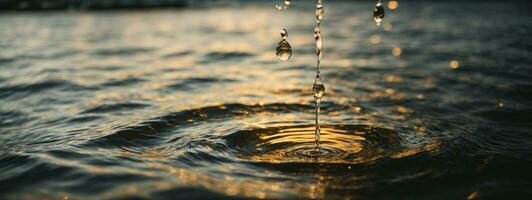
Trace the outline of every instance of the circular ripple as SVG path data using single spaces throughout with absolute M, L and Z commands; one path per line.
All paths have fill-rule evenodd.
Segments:
M 356 163 L 373 161 L 393 153 L 400 149 L 400 139 L 394 131 L 388 129 L 378 128 L 362 125 L 322 125 L 320 148 L 316 151 L 314 140 L 314 127 L 311 123 L 301 125 L 291 125 L 262 128 L 257 128 L 237 131 L 225 137 L 226 142 L 231 148 L 231 153 L 241 159 L 259 162 L 269 162 L 273 163 L 286 162 L 315 162 L 338 163 Z
M 313 147 L 307 147 L 305 148 L 301 148 L 290 152 L 286 152 L 285 156 L 289 157 L 293 157 L 310 159 L 329 158 L 339 158 L 343 157 L 346 153 L 345 151 L 335 148 L 331 147 L 322 147 L 318 149 L 317 149 Z

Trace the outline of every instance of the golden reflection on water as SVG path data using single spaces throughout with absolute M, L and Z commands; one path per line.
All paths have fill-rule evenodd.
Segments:
M 390 31 L 394 28 L 393 27 L 392 23 L 388 22 L 385 22 L 383 25 L 384 30 L 389 31 Z
M 395 55 L 393 56 L 399 57 L 402 53 L 402 49 L 399 47 L 394 47 L 392 50 L 392 55 Z
M 288 128 L 280 130 L 279 133 L 271 135 L 272 134 L 260 134 L 260 139 L 266 142 L 257 144 L 258 147 L 265 145 L 270 145 L 282 143 L 308 143 L 314 141 L 314 136 L 310 134 L 313 130 L 313 127 L 300 127 Z M 355 142 L 363 140 L 365 139 L 360 136 L 352 134 L 348 134 L 348 132 L 343 130 L 337 130 L 329 127 L 325 127 L 321 130 L 323 130 L 322 140 L 324 144 L 329 144 L 339 149 L 349 149 L 353 152 L 357 152 L 362 149 L 362 145 Z M 349 142 L 354 142 L 350 145 Z
M 384 79 L 385 79 L 386 82 L 391 83 L 398 83 L 403 82 L 403 78 L 402 80 L 401 76 L 394 74 L 390 74 L 386 75 Z
M 381 38 L 380 35 L 374 35 L 370 37 L 370 40 L 372 44 L 379 44 L 381 42 Z
M 259 30 L 270 21 L 267 15 L 256 15 L 254 20 L 235 20 L 234 15 L 223 14 L 230 11 L 215 11 L 222 17 L 221 21 L 211 18 L 199 18 L 204 29 L 216 32 L 246 32 L 254 35 L 254 43 L 245 40 L 227 41 L 219 36 L 207 44 L 203 39 L 191 36 L 191 44 L 206 44 L 205 48 L 194 49 L 196 55 L 164 56 L 184 52 L 182 45 L 160 45 L 167 41 L 146 37 L 136 41 L 126 40 L 142 47 L 153 43 L 157 50 L 151 55 L 161 59 L 150 59 L 147 55 L 137 54 L 129 57 L 131 62 L 150 63 L 127 71 L 121 70 L 99 73 L 101 80 L 93 79 L 94 75 L 69 77 L 72 81 L 82 85 L 97 85 L 110 80 L 119 81 L 140 77 L 147 80 L 131 90 L 109 88 L 106 92 L 98 93 L 92 98 L 83 103 L 85 107 L 96 107 L 107 102 L 120 102 L 136 100 L 158 103 L 163 102 L 162 107 L 168 107 L 168 112 L 233 102 L 252 105 L 273 102 L 294 103 L 304 105 L 308 103 L 304 98 L 294 97 L 294 93 L 299 94 L 310 94 L 310 87 L 300 78 L 307 75 L 306 70 L 294 70 L 280 64 L 274 63 L 267 67 L 263 64 L 254 64 L 244 59 L 242 63 L 217 61 L 213 64 L 206 62 L 199 66 L 198 61 L 210 53 L 219 53 L 224 56 L 234 53 L 249 54 L 261 61 L 267 62 L 275 59 L 274 53 L 259 48 L 272 41 L 271 32 L 278 33 L 276 29 Z M 168 190 L 177 186 L 198 187 L 233 196 L 242 196 L 261 199 L 280 198 L 287 194 L 307 198 L 324 198 L 326 189 L 338 184 L 324 176 L 317 174 L 314 182 L 268 181 L 277 177 L 276 173 L 256 174 L 265 178 L 243 179 L 230 174 L 237 170 L 230 166 L 223 166 L 216 170 L 225 172 L 215 176 L 189 167 L 177 167 L 163 163 L 168 157 L 177 156 L 181 153 L 168 153 L 174 149 L 143 149 L 135 152 L 129 149 L 120 149 L 120 155 L 126 157 L 139 157 L 147 161 L 136 168 L 127 168 L 99 167 L 48 156 L 46 160 L 66 166 L 73 166 L 97 174 L 112 174 L 122 170 L 128 173 L 151 177 L 156 177 L 162 173 L 170 174 L 171 178 L 159 181 L 152 185 L 135 185 L 119 187 L 118 192 L 125 196 L 134 194 L 148 197 L 150 190 Z M 259 133 L 256 148 L 262 150 L 275 145 L 284 146 L 260 154 L 241 158 L 249 161 L 267 163 L 304 162 L 315 162 L 317 160 L 290 155 L 286 153 L 313 146 L 314 138 L 314 126 L 299 126 L 290 122 L 312 117 L 311 114 L 293 113 L 278 114 L 265 112 L 252 117 L 252 113 L 240 113 L 247 117 L 233 120 L 239 125 L 266 129 L 273 126 L 272 119 L 284 122 L 274 126 L 288 126 L 274 133 L 269 132 Z M 325 122 L 322 128 L 321 142 L 323 147 L 340 150 L 345 154 L 356 154 L 368 148 L 364 144 L 369 130 L 349 130 L 339 129 Z M 203 91 L 187 97 L 187 101 L 180 101 L 181 89 L 165 91 L 169 86 L 191 77 L 215 77 L 218 75 L 237 80 L 231 83 L 218 84 L 228 88 L 220 87 L 216 84 L 206 87 L 192 85 L 192 91 Z M 372 88 L 371 92 L 359 99 L 334 97 L 336 89 L 332 88 L 328 94 L 338 103 L 360 100 L 365 101 L 373 101 L 383 98 L 402 100 L 407 97 L 406 93 L 390 88 Z M 402 117 L 414 111 L 402 105 L 391 106 L 389 111 L 379 110 L 367 114 L 363 107 L 354 106 L 348 111 L 359 114 L 364 113 L 364 124 L 375 124 L 379 115 L 393 113 Z M 104 69 L 109 66 L 132 67 L 123 57 L 117 56 L 100 60 L 88 59 L 82 67 L 89 69 Z M 85 40 L 86 35 L 94 26 L 93 17 L 85 17 L 77 27 L 75 43 L 78 48 L 85 49 L 95 48 Z M 344 58 L 332 52 L 329 56 L 340 58 L 331 62 L 340 67 L 367 66 L 377 62 L 367 58 Z M 388 156 L 395 159 L 411 156 L 423 152 L 436 151 L 440 144 L 433 143 L 428 145 L 407 148 Z M 343 164 L 369 162 L 378 159 L 378 155 L 374 157 L 358 157 L 347 160 L 342 157 L 321 158 L 318 162 Z M 313 38 L 295 34 L 290 41 L 299 46 L 311 44 Z M 152 25 L 164 33 L 181 29 L 173 24 L 163 22 Z M 307 55 L 299 55 L 299 59 L 293 60 L 290 66 L 307 66 L 314 57 Z M 384 75 L 383 80 L 388 83 L 400 83 L 404 81 L 401 76 L 394 74 Z M 380 35 L 372 35 L 370 39 L 371 44 L 380 44 L 385 42 Z M 135 116 L 115 123 L 130 124 L 132 119 L 144 120 L 147 116 Z M 346 110 L 327 112 L 328 117 L 341 117 Z M 399 57 L 403 53 L 401 47 L 394 47 L 391 55 Z M 128 36 L 142 31 L 142 27 L 128 29 Z M 384 30 L 389 31 L 393 29 L 392 23 L 384 22 Z M 424 135 L 425 131 L 423 127 L 416 128 L 419 135 Z M 396 2 L 387 4 L 391 10 L 397 8 Z M 429 78 L 424 86 L 433 87 L 432 82 Z M 77 107 L 70 110 L 74 113 L 83 111 Z M 222 127 L 214 130 L 221 133 L 227 131 Z M 110 46 L 102 45 L 96 48 L 106 50 Z M 165 73 L 152 75 L 152 71 L 165 71 Z M 104 128 L 111 129 L 117 124 L 109 124 Z M 330 79 L 332 85 L 338 85 L 335 79 Z M 425 98 L 423 94 L 417 94 L 418 99 Z M 187 67 L 196 67 L 191 71 L 186 71 Z M 375 149 L 375 154 L 382 153 L 380 149 Z M 108 193 L 109 197 L 113 197 L 115 191 Z M 195 123 L 194 119 L 188 119 L 188 123 Z M 212 68 L 220 63 L 224 66 Z M 161 90 L 169 93 L 154 92 Z M 184 41 L 172 41 L 180 44 Z
M 410 109 L 404 106 L 399 106 L 401 105 L 397 106 L 396 107 L 396 111 L 399 113 L 404 114 L 412 112 Z
M 460 61 L 455 60 L 451 60 L 449 64 L 450 68 L 453 69 L 458 69 L 460 65 L 459 62 Z
M 398 1 L 394 0 L 392 0 L 387 3 L 389 4 L 387 4 L 389 9 L 393 10 L 398 8 Z
M 478 195 L 478 192 L 476 191 L 474 192 L 472 192 L 472 193 L 468 195 L 467 200 L 470 200 L 477 199 Z
M 99 167 L 87 165 L 76 161 L 70 161 L 46 155 L 41 159 L 66 166 L 70 166 L 82 169 L 97 174 L 113 174 L 119 171 L 151 177 L 158 177 L 162 173 L 170 174 L 166 179 L 145 184 L 131 185 L 117 188 L 105 193 L 103 196 L 114 197 L 118 194 L 124 197 L 134 195 L 149 197 L 152 191 L 159 191 L 170 190 L 178 186 L 197 187 L 232 196 L 240 196 L 263 199 L 281 198 L 290 195 L 306 198 L 324 198 L 327 188 L 342 187 L 342 183 L 321 175 L 317 172 L 315 180 L 311 182 L 278 181 L 279 176 L 274 173 L 260 173 L 248 172 L 262 177 L 249 179 L 236 177 L 232 174 L 236 170 L 242 170 L 238 166 L 224 165 L 214 167 L 218 175 L 214 176 L 204 172 L 212 169 L 197 169 L 186 167 L 177 167 L 165 163 L 167 151 L 151 149 L 147 149 L 138 153 L 123 151 L 123 157 L 132 157 L 139 156 L 147 161 L 142 163 L 137 163 L 135 168 L 109 167 Z M 252 119 L 263 119 L 263 121 L 257 121 L 242 118 L 242 122 L 246 122 L 252 125 L 262 124 L 264 128 L 272 127 L 271 122 L 271 117 L 279 118 L 280 123 L 275 125 L 280 127 L 287 126 L 273 133 L 264 132 L 258 134 L 260 140 L 257 144 L 257 148 L 273 145 L 290 143 L 303 144 L 311 146 L 314 139 L 312 134 L 314 130 L 312 126 L 297 126 L 289 120 L 298 119 L 301 115 L 291 113 L 280 115 L 269 113 L 263 113 Z M 371 134 L 372 127 L 368 126 L 363 129 L 341 129 L 325 124 L 322 128 L 322 141 L 324 147 L 336 148 L 352 154 L 356 154 L 365 148 L 363 143 L 367 134 Z M 305 162 L 315 162 L 315 160 L 299 159 L 287 156 L 285 151 L 291 151 L 291 148 L 282 148 L 260 155 L 256 155 L 245 158 L 256 162 L 279 163 L 288 161 Z M 407 148 L 394 153 L 390 157 L 396 159 L 407 157 L 423 152 L 435 152 L 441 145 L 437 143 L 430 144 Z M 321 161 L 327 163 L 341 163 L 346 164 L 364 162 L 371 162 L 378 157 L 358 157 L 353 160 L 346 160 L 340 157 L 322 159 Z M 401 177 L 403 179 L 413 178 L 425 175 L 429 172 L 420 172 L 411 176 Z M 424 131 L 424 127 L 418 127 L 418 131 Z M 373 149 L 377 153 L 383 150 Z M 352 108 L 357 110 L 362 108 Z
M 232 196 L 242 196 L 263 199 L 280 198 L 287 194 L 297 196 L 301 196 L 309 198 L 319 198 L 324 196 L 324 189 L 323 184 L 318 180 L 314 183 L 297 183 L 289 181 L 273 181 L 277 177 L 272 173 L 264 173 L 262 179 L 240 179 L 229 175 L 213 176 L 204 175 L 203 172 L 156 163 L 148 164 L 152 170 L 161 170 L 171 175 L 175 179 L 171 182 L 159 182 L 154 186 L 159 190 L 163 190 L 172 189 L 176 184 L 191 187 L 198 187 Z M 230 166 L 223 166 L 224 170 L 223 171 L 230 173 L 235 170 Z M 266 181 L 269 177 L 272 181 Z
M 311 93 L 306 80 L 312 77 L 308 72 L 313 70 L 313 56 L 301 54 L 289 64 L 269 62 L 276 59 L 272 51 L 264 50 L 273 40 L 272 35 L 277 35 L 278 30 L 272 27 L 271 19 L 267 12 L 257 12 L 251 20 L 241 20 L 245 15 L 228 13 L 235 10 L 217 10 L 205 17 L 199 15 L 195 25 L 186 20 L 180 25 L 157 19 L 152 26 L 162 34 L 170 34 L 169 39 L 156 39 L 151 36 L 133 37 L 151 27 L 130 25 L 123 37 L 128 38 L 115 44 L 91 44 L 87 40 L 97 24 L 93 15 L 83 15 L 74 31 L 73 43 L 76 49 L 88 51 L 77 58 L 84 73 L 70 74 L 66 73 L 59 75 L 81 86 L 96 86 L 113 81 L 126 81 L 133 78 L 147 79 L 129 88 L 106 88 L 81 102 L 66 109 L 71 114 L 79 113 L 88 108 L 93 108 L 112 102 L 145 101 L 162 108 L 163 114 L 153 114 L 159 116 L 173 112 L 227 103 L 239 103 L 247 105 L 262 105 L 274 102 L 289 104 L 308 105 L 309 98 L 302 96 Z M 227 173 L 215 174 L 188 167 L 178 167 L 165 164 L 167 158 L 180 154 L 170 147 L 159 149 L 142 149 L 135 152 L 129 149 L 120 149 L 118 156 L 139 157 L 146 161 L 137 168 L 129 167 L 104 167 L 42 154 L 33 155 L 45 161 L 86 171 L 95 174 L 114 174 L 120 172 L 149 177 L 160 177 L 160 173 L 171 174 L 170 178 L 157 182 L 153 186 L 136 185 L 118 188 L 124 195 L 135 194 L 147 195 L 151 187 L 161 190 L 171 189 L 177 186 L 200 187 L 225 194 L 259 198 L 279 198 L 286 193 L 308 198 L 324 198 L 326 188 L 334 186 L 335 182 L 317 173 L 314 182 L 299 183 L 290 181 L 275 181 L 275 173 L 254 174 L 266 178 L 240 178 L 231 174 L 237 169 L 230 166 L 222 166 L 219 170 Z M 420 101 L 428 97 L 422 93 L 409 94 L 391 86 L 378 86 L 372 82 L 354 85 L 369 91 L 357 93 L 336 93 L 336 87 L 342 87 L 341 78 L 330 78 L 331 88 L 328 93 L 328 102 L 351 106 L 341 111 L 326 111 L 327 118 L 322 127 L 322 146 L 340 150 L 347 154 L 357 154 L 368 148 L 363 143 L 368 141 L 369 130 L 346 130 L 338 128 L 330 122 L 361 123 L 368 125 L 378 124 L 380 118 L 408 120 L 407 116 L 417 108 L 394 103 L 413 96 Z M 287 146 L 256 155 L 241 158 L 250 161 L 272 163 L 295 162 L 316 162 L 311 159 L 287 155 L 287 152 L 314 145 L 313 126 L 297 126 L 302 122 L 312 118 L 312 113 L 304 110 L 282 114 L 266 112 L 257 114 L 250 111 L 241 111 L 242 118 L 231 119 L 232 126 L 252 127 L 265 129 L 277 126 L 288 126 L 274 133 L 268 132 L 259 133 L 256 148 L 260 150 L 273 145 Z M 332 51 L 327 64 L 344 68 L 372 66 L 379 63 L 375 59 L 341 55 L 347 51 L 340 48 L 344 52 Z M 98 134 L 116 132 L 117 128 L 148 120 L 151 113 L 138 112 L 102 125 L 92 131 Z M 90 51 L 114 49 L 114 45 L 119 49 L 123 44 L 131 44 L 139 48 L 154 49 L 148 52 L 125 56 L 113 55 L 102 58 L 90 55 Z M 442 144 L 435 142 L 425 144 L 416 144 L 385 156 L 395 159 L 409 157 L 420 153 L 437 151 Z M 324 163 L 359 163 L 377 159 L 372 157 L 359 157 L 349 160 L 338 157 L 320 159 Z M 395 100 L 388 108 L 353 106 L 351 102 L 375 102 L 388 99 Z M 403 83 L 410 78 L 393 73 L 376 78 L 391 85 Z M 295 45 L 303 47 L 312 43 L 312 37 L 297 34 L 290 38 Z M 232 54 L 249 54 L 231 61 L 203 59 L 212 53 L 220 53 L 224 59 Z M 188 26 L 214 33 L 207 37 L 176 31 Z M 196 83 L 186 83 L 187 78 L 210 77 L 214 83 L 207 86 Z M 376 45 L 390 45 L 379 35 L 371 35 L 369 42 Z M 436 87 L 434 79 L 429 77 L 419 83 L 425 90 Z M 427 128 L 422 125 L 414 127 L 418 138 L 427 137 Z M 253 35 L 229 41 L 223 34 L 229 32 L 233 34 Z M 402 47 L 394 47 L 390 55 L 398 57 L 404 54 Z M 91 156 L 103 154 L 117 155 L 115 151 L 99 149 L 99 153 L 91 152 Z M 451 60 L 448 65 L 452 69 L 457 69 L 461 66 L 459 60 Z M 389 21 L 382 25 L 387 32 L 395 27 Z M 226 133 L 228 127 L 215 127 L 213 132 Z M 187 52 L 186 41 L 193 45 L 202 46 Z M 398 1 L 389 1 L 388 7 L 395 10 L 398 6 Z M 202 119 L 187 119 L 188 123 L 202 122 Z M 170 90 L 169 86 L 180 84 L 184 87 Z M 41 36 L 47 38 L 51 33 L 44 29 Z M 475 199 L 479 194 L 475 192 L 469 195 L 468 199 Z M 394 129 L 391 123 L 377 126 Z M 501 99 L 496 104 L 500 109 L 505 105 Z M 325 73 L 335 73 L 332 68 L 324 68 Z M 139 19 L 134 17 L 125 19 L 134 23 Z M 208 118 L 208 114 L 200 113 L 199 118 Z M 218 84 L 223 78 L 233 80 Z M 226 106 L 220 105 L 218 109 L 225 110 Z M 338 30 L 348 32 L 342 36 L 354 33 L 350 31 Z M 420 177 L 428 172 L 415 174 Z M 259 60 L 247 60 L 246 56 Z M 375 153 L 382 153 L 380 149 L 375 149 Z M 344 119 L 344 115 L 354 119 Z M 274 120 L 284 122 L 274 124 Z M 201 134 L 197 131 L 189 135 Z M 191 92 L 195 95 L 182 95 Z M 70 198 L 65 194 L 64 199 Z
M 433 152 L 437 150 L 442 145 L 438 143 L 431 143 L 429 144 L 423 145 L 421 146 L 408 148 L 391 156 L 392 158 L 396 158 L 397 159 L 410 156 L 415 155 L 422 152 Z

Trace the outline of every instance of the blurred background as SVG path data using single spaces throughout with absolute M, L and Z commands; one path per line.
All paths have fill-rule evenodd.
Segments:
M 417 1 L 413 0 L 384 1 L 386 14 L 380 27 L 373 20 L 374 0 L 340 1 L 324 0 L 325 14 L 321 28 L 324 45 L 322 76 L 326 89 L 322 107 L 322 156 L 310 157 L 308 151 L 314 147 L 314 103 L 311 90 L 315 75 L 316 59 L 313 32 L 315 24 L 315 0 L 296 0 L 283 12 L 274 7 L 283 1 L 265 0 L 46 0 L 0 0 L 0 199 L 309 199 L 523 199 L 531 196 L 532 178 L 532 76 L 532 7 L 530 1 L 496 0 Z M 294 56 L 288 61 L 280 61 L 275 54 L 282 28 L 286 28 Z
M 0 10 L 62 10 L 69 9 L 82 10 L 105 9 L 132 9 L 155 8 L 173 7 L 177 8 L 182 7 L 199 6 L 197 5 L 230 4 L 248 2 L 276 2 L 272 0 L 195 0 L 0 0 Z M 467 0 L 471 2 L 479 2 L 477 3 L 497 1 L 498 0 Z M 436 1 L 438 0 L 403 0 L 403 2 L 409 1 L 410 2 L 415 2 Z M 368 2 L 363 0 L 331 0 L 334 1 L 357 1 Z M 526 0 L 509 0 L 515 2 L 521 2 L 526 3 Z M 460 0 L 450 0 L 451 2 Z M 310 0 L 301 0 L 305 2 Z

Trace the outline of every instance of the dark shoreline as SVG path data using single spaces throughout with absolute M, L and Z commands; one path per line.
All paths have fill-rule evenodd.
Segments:
M 43 11 L 78 10 L 120 10 L 143 9 L 166 8 L 182 8 L 209 5 L 218 5 L 237 4 L 253 2 L 260 2 L 264 3 L 269 2 L 274 5 L 277 1 L 273 0 L 0 0 L 0 11 Z M 531 3 L 526 0 L 448 0 L 445 2 L 477 2 L 481 3 L 492 2 L 509 2 L 507 1 L 524 3 L 528 5 Z M 425 2 L 429 1 L 437 3 L 437 0 L 401 0 L 401 2 Z M 329 0 L 332 1 L 347 1 L 371 2 L 374 0 Z
M 183 0 L 154 0 L 150 1 L 138 0 L 43 0 L 0 0 L 0 11 L 45 11 L 68 10 L 110 10 L 133 9 L 141 9 L 164 8 L 181 8 L 186 7 L 190 4 L 189 1 Z

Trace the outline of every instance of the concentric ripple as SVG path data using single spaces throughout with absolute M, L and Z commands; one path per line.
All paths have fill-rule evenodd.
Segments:
M 314 124 L 306 122 L 296 121 L 269 122 L 265 124 L 257 124 L 256 128 L 237 129 L 229 127 L 223 128 L 232 131 L 212 132 L 205 130 L 193 135 L 182 134 L 182 131 L 195 130 L 197 126 L 221 119 L 232 119 L 237 116 L 244 114 L 248 116 L 276 113 L 292 112 L 299 109 L 305 109 L 304 105 L 294 104 L 276 104 L 256 105 L 227 104 L 220 106 L 213 106 L 187 110 L 152 119 L 135 126 L 124 127 L 112 134 L 89 141 L 82 146 L 91 147 L 95 146 L 113 148 L 135 153 L 157 150 L 161 156 L 166 157 L 174 155 L 174 159 L 192 161 L 189 156 L 216 158 L 211 160 L 228 160 L 237 159 L 243 161 L 270 163 L 369 163 L 387 157 L 393 157 L 410 152 L 407 147 L 401 146 L 405 142 L 396 130 L 359 124 L 323 124 L 322 129 L 322 135 L 319 150 L 315 149 L 314 136 Z M 190 120 L 195 123 L 189 124 Z
M 314 144 L 314 128 L 312 124 L 292 125 L 242 130 L 236 132 L 226 137 L 228 145 L 232 147 L 232 153 L 241 159 L 260 162 L 278 163 L 291 162 L 311 162 L 334 163 L 353 163 L 368 162 L 393 153 L 400 149 L 400 138 L 391 130 L 363 125 L 324 125 L 322 129 L 322 138 L 319 151 L 316 150 Z

